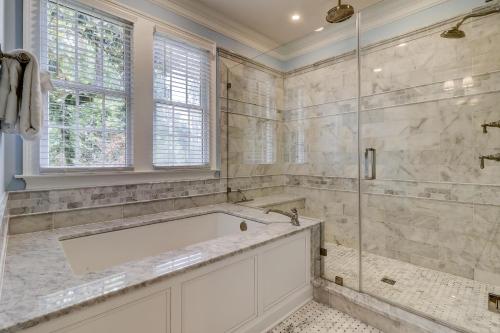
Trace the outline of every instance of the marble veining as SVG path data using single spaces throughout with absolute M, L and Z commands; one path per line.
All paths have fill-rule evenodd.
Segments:
M 321 221 L 301 217 L 301 227 L 293 227 L 284 216 L 268 215 L 257 209 L 229 204 L 218 204 L 145 216 L 122 219 L 112 221 L 10 236 L 7 251 L 4 282 L 0 297 L 0 332 L 15 332 L 63 315 L 80 308 L 101 302 L 113 296 L 125 293 L 135 288 L 140 288 L 173 276 L 241 253 L 275 240 L 286 237 L 306 229 L 313 228 Z M 228 236 L 200 243 L 154 256 L 116 266 L 103 271 L 77 276 L 72 272 L 59 241 L 63 238 L 92 234 L 154 223 L 166 223 L 170 220 L 217 212 L 226 213 L 268 224 L 262 231 Z

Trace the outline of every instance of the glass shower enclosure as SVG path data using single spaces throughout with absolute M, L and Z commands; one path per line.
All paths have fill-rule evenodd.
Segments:
M 256 207 L 298 208 L 301 215 L 319 218 L 325 221 L 322 234 L 322 278 L 366 294 L 461 331 L 478 333 L 493 332 L 500 327 L 500 313 L 494 311 L 491 301 L 500 291 L 500 80 L 500 1 L 450 0 L 423 6 L 414 1 L 384 0 L 359 10 L 347 21 L 327 25 L 324 20 L 325 12 L 318 13 L 323 30 L 299 36 L 266 52 L 244 57 L 237 51 L 219 50 L 219 100 L 221 123 L 222 175 L 227 181 L 229 201 Z M 454 29 L 461 19 L 469 15 L 468 19 Z

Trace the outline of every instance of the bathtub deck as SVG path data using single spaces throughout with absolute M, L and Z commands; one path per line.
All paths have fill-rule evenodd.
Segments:
M 313 301 L 304 306 L 287 318 L 268 333 L 383 333 L 383 332 L 364 323 L 346 314 Z

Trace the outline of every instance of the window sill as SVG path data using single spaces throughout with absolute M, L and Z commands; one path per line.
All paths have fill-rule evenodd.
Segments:
M 184 169 L 141 171 L 111 171 L 107 170 L 103 171 L 87 172 L 54 172 L 37 175 L 17 175 L 16 178 L 25 180 L 26 185 L 26 190 L 47 190 L 106 186 L 149 183 L 187 181 L 214 179 L 219 179 L 218 171 L 212 170 L 206 168 L 200 169 L 191 169 Z

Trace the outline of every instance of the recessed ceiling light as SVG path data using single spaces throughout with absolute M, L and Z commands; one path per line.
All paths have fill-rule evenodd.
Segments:
M 407 45 L 407 43 L 402 43 L 397 46 L 399 47 L 403 47 Z
M 373 72 L 377 73 L 382 72 L 382 68 L 377 68 L 373 69 Z
M 314 30 L 317 32 L 320 32 L 324 30 L 324 27 L 320 27 Z
M 293 21 L 299 21 L 301 17 L 299 14 L 293 14 L 291 18 Z

